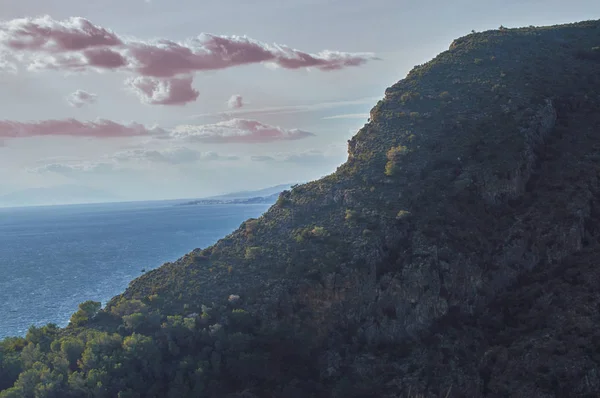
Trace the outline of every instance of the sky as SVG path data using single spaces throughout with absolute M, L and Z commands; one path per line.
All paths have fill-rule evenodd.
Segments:
M 91 2 L 76 0 L 0 0 L 0 197 L 16 191 L 81 186 L 123 200 L 191 198 L 312 180 L 328 174 L 347 159 L 347 140 L 367 122 L 368 113 L 390 85 L 403 78 L 413 68 L 447 49 L 452 40 L 476 30 L 563 23 L 600 18 L 600 2 L 589 0 L 507 0 L 503 2 L 484 0 L 285 0 L 222 0 L 213 2 L 193 0 L 103 0 Z

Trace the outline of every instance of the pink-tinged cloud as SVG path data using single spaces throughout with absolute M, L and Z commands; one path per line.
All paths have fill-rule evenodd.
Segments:
M 371 60 L 375 60 L 380 59 L 369 53 L 351 53 L 326 50 L 316 54 L 310 54 L 302 52 L 285 47 L 279 47 L 281 53 L 273 63 L 275 65 L 282 68 L 289 69 L 309 68 L 314 67 L 323 71 L 331 71 L 343 69 L 347 67 L 360 66 Z
M 85 105 L 94 104 L 97 100 L 97 95 L 87 92 L 83 90 L 77 90 L 69 95 L 67 98 L 67 102 L 73 107 L 80 108 Z
M 244 119 L 234 119 L 213 124 L 194 126 L 196 125 L 187 125 L 179 126 L 171 131 L 170 136 L 175 139 L 181 139 L 194 142 L 213 143 L 242 143 L 246 144 L 263 143 L 282 141 L 297 140 L 314 136 L 314 134 L 309 132 L 297 129 L 293 129 L 287 130 L 280 127 L 272 126 L 261 123 L 257 121 Z
M 164 78 L 190 74 L 194 72 L 224 69 L 237 66 L 261 63 L 266 63 L 286 69 L 316 68 L 326 72 L 361 65 L 376 58 L 372 53 L 352 53 L 326 50 L 315 54 L 305 52 L 282 45 L 265 43 L 243 36 L 221 36 L 204 33 L 180 43 L 165 39 L 153 41 L 127 40 L 109 30 L 96 25 L 83 18 L 72 18 L 61 21 L 46 16 L 39 18 L 22 18 L 0 23 L 0 45 L 10 50 L 31 53 L 35 61 L 35 69 L 46 68 L 52 69 L 85 70 L 89 68 L 96 68 L 116 70 L 124 68 L 140 76 Z
M 359 66 L 370 60 L 376 59 L 372 53 L 349 53 L 333 51 L 326 51 L 316 54 L 311 54 L 277 44 L 271 45 L 254 40 L 250 38 L 237 36 L 218 36 L 204 33 L 193 39 L 189 39 L 184 43 L 178 43 L 167 40 L 161 40 L 153 43 L 135 42 L 128 43 L 126 53 L 135 71 L 143 76 L 162 77 L 168 77 L 200 71 L 216 70 L 245 65 L 268 62 L 284 69 L 294 69 L 314 67 L 324 71 L 338 70 L 350 66 Z
M 101 46 L 117 46 L 122 44 L 122 40 L 114 33 L 106 29 L 93 24 L 85 18 L 74 17 L 61 21 L 54 20 L 49 16 L 34 18 L 20 18 L 0 23 L 0 43 L 12 50 L 22 50 L 52 52 L 78 51 Z
M 128 125 L 121 124 L 110 120 L 100 119 L 94 122 L 83 122 L 73 119 L 65 119 L 61 120 L 50 120 L 35 122 L 20 122 L 0 120 L 0 138 L 19 138 L 39 136 L 63 136 L 84 137 L 107 138 L 140 136 L 158 134 L 164 133 L 159 129 L 149 129 L 142 125 L 137 123 L 132 123 Z
M 108 69 L 117 69 L 125 66 L 128 62 L 125 57 L 118 52 L 108 48 L 96 48 L 94 49 L 90 49 L 83 52 L 83 56 L 87 64 L 93 67 Z
M 102 70 L 110 70 L 115 71 L 125 67 L 128 61 L 119 53 L 107 48 L 100 48 L 98 49 L 87 50 L 79 53 L 44 54 L 36 53 L 29 57 L 27 69 L 34 71 L 49 70 L 76 72 L 84 72 L 91 69 Z
M 232 95 L 228 101 L 227 104 L 229 109 L 239 109 L 243 107 L 244 105 L 243 101 L 243 97 L 240 95 Z
M 165 78 L 139 77 L 126 80 L 126 83 L 138 96 L 143 103 L 155 105 L 184 105 L 197 99 L 200 92 L 192 87 L 193 77 L 189 76 L 178 78 Z

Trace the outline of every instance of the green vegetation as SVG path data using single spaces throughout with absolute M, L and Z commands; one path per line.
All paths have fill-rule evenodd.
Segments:
M 401 146 L 393 147 L 388 150 L 386 155 L 388 160 L 385 167 L 385 175 L 390 176 L 394 175 L 401 170 L 400 162 L 402 157 L 408 153 L 409 151 L 407 147 L 400 145 Z
M 303 242 L 308 239 L 320 239 L 325 238 L 329 236 L 329 234 L 323 227 L 319 226 L 311 226 L 299 229 L 295 231 L 293 235 L 295 240 L 299 243 Z
M 358 213 L 354 210 L 348 209 L 346 209 L 345 216 L 345 220 L 349 222 L 352 222 L 357 220 L 359 216 L 358 217 Z
M 81 325 L 85 323 L 90 319 L 96 316 L 101 308 L 101 303 L 93 301 L 87 301 L 80 304 L 77 312 L 73 314 L 70 320 L 70 323 L 77 326 Z
M 251 219 L 210 248 L 197 249 L 176 261 L 144 273 L 102 309 L 95 302 L 83 302 L 66 329 L 50 325 L 30 329 L 25 338 L 10 338 L 0 342 L 0 397 L 331 397 L 468 396 L 592 396 L 600 390 L 597 282 L 600 278 L 597 255 L 600 251 L 599 206 L 600 144 L 600 21 L 589 21 L 564 26 L 493 30 L 460 37 L 432 61 L 414 68 L 405 79 L 391 86 L 371 111 L 371 120 L 348 143 L 349 160 L 333 174 L 282 193 L 274 206 L 258 219 Z
M 281 360 L 268 353 L 282 344 L 293 347 L 293 336 L 271 336 L 268 332 L 259 330 L 255 318 L 242 308 L 206 308 L 201 317 L 197 315 L 160 317 L 155 312 L 116 316 L 126 308 L 140 308 L 140 302 L 121 302 L 119 309 L 105 315 L 105 322 L 124 322 L 117 333 L 97 330 L 93 327 L 83 328 L 67 328 L 64 332 L 52 325 L 41 328 L 31 327 L 25 339 L 7 339 L 0 344 L 0 389 L 0 397 L 153 397 L 220 396 L 252 381 L 261 379 L 266 383 L 272 383 L 276 377 L 284 376 L 283 365 L 275 366 Z M 233 384 L 220 386 L 216 381 L 228 379 Z M 127 319 L 136 318 L 135 325 L 129 327 Z
M 412 214 L 408 211 L 404 210 L 400 210 L 397 214 L 396 218 L 399 220 L 407 218 Z

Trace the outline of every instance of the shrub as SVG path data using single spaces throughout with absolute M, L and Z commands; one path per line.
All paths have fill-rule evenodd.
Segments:
M 385 167 L 385 175 L 391 176 L 395 175 L 398 170 L 399 172 L 399 167 L 398 163 L 401 157 L 410 152 L 406 146 L 398 145 L 400 146 L 390 148 L 387 153 L 387 157 L 388 161 Z
M 276 206 L 281 208 L 291 204 L 292 202 L 289 197 L 291 193 L 289 190 L 284 190 L 279 196 L 275 204 Z
M 311 235 L 315 237 L 324 237 L 329 236 L 329 234 L 325 229 L 324 227 L 316 226 L 311 230 Z
M 252 219 L 247 220 L 245 223 L 245 229 L 246 235 L 251 235 L 255 232 L 258 227 L 258 223 L 259 223 L 257 219 L 252 218 Z
M 89 320 L 94 318 L 99 312 L 101 307 L 101 303 L 99 302 L 89 300 L 80 304 L 79 305 L 79 310 L 73 314 L 70 320 L 70 324 L 74 326 L 80 326 L 84 324 Z
M 404 104 L 413 100 L 418 99 L 420 98 L 420 94 L 416 92 L 409 91 L 404 93 L 403 93 L 400 98 L 400 101 Z
M 448 91 L 444 91 L 439 94 L 439 98 L 442 100 L 450 100 L 451 98 L 451 96 L 449 92 Z
M 299 243 L 311 238 L 323 238 L 329 236 L 329 232 L 325 230 L 325 228 L 318 226 L 312 226 L 314 227 L 301 228 L 293 232 L 293 238 Z
M 127 300 L 123 299 L 110 309 L 111 313 L 117 316 L 122 317 L 136 313 L 143 313 L 147 312 L 148 308 L 146 304 L 139 300 L 135 299 Z
M 345 213 L 345 220 L 348 221 L 353 221 L 357 219 L 357 212 L 353 210 L 349 209 L 347 209 Z
M 254 246 L 255 247 L 247 247 L 245 251 L 245 259 L 248 260 L 253 260 L 257 258 L 260 254 L 262 250 L 260 249 L 262 248 L 258 247 Z
M 408 211 L 404 210 L 400 210 L 397 214 L 396 219 L 399 220 L 407 218 L 412 214 Z

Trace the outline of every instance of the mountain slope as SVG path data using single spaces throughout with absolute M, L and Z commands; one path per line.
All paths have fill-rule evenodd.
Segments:
M 79 338 L 90 353 L 79 365 L 71 365 L 79 376 L 69 376 L 69 391 L 76 391 L 71 377 L 96 383 L 96 370 L 106 373 L 114 392 L 144 391 L 144 396 L 387 397 L 421 394 L 428 397 L 592 396 L 600 390 L 598 241 L 598 175 L 600 171 L 600 20 L 544 28 L 504 29 L 468 35 L 453 42 L 449 49 L 386 90 L 385 97 L 372 109 L 370 121 L 350 140 L 348 161 L 328 177 L 283 192 L 277 203 L 259 219 L 251 220 L 210 248 L 199 249 L 134 280 L 126 291 L 97 313 L 82 307 L 69 329 L 55 333 Z M 91 344 L 85 333 L 103 333 L 105 343 Z M 91 354 L 115 346 L 105 360 Z M 143 364 L 126 356 L 133 346 Z M 114 363 L 133 369 L 125 376 Z

